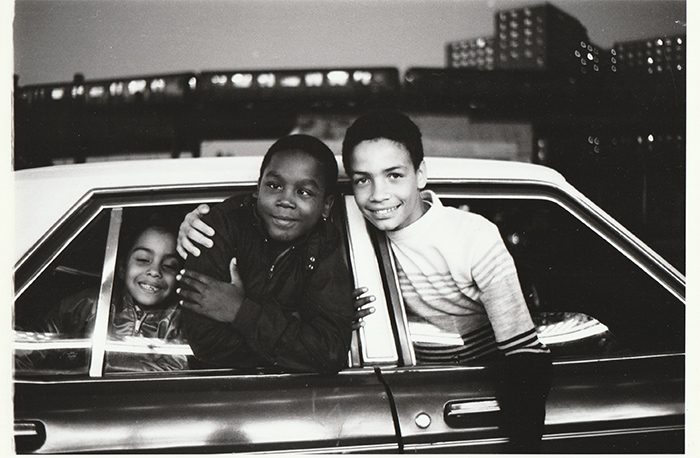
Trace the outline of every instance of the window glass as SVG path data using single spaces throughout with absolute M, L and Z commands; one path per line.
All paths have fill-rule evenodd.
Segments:
M 16 300 L 14 317 L 15 347 L 15 369 L 17 373 L 64 373 L 69 374 L 86 373 L 89 362 L 92 330 L 94 323 L 93 303 L 86 292 L 93 291 L 96 298 L 104 261 L 109 218 L 109 211 L 105 210 L 86 227 Z
M 550 347 L 555 357 L 588 355 L 595 356 L 610 354 L 639 354 L 662 351 L 682 351 L 684 347 L 684 305 L 649 275 L 574 216 L 554 202 L 536 199 L 490 199 L 484 198 L 452 199 L 442 198 L 443 204 L 480 214 L 496 224 L 515 263 L 524 296 L 542 341 Z M 420 355 L 449 351 L 462 343 L 460 337 L 417 318 L 407 306 L 410 333 L 419 362 L 431 362 Z
M 176 370 L 188 370 L 192 360 L 192 352 L 181 330 L 179 299 L 175 292 L 177 285 L 174 278 L 185 263 L 174 250 L 177 230 L 184 217 L 198 203 L 149 205 L 125 202 L 123 208 L 115 208 L 121 215 L 118 243 L 107 242 L 110 220 L 110 210 L 105 210 L 73 240 L 39 277 L 33 281 L 15 302 L 15 365 L 17 374 L 87 374 L 91 359 L 102 354 L 90 355 L 98 337 L 104 339 L 104 373 Z M 116 251 L 116 257 L 106 335 L 94 336 L 97 301 L 100 291 L 107 249 L 112 257 Z M 339 227 L 343 227 L 342 206 L 332 214 Z M 152 274 L 155 265 L 159 273 Z M 264 368 L 247 369 L 256 372 Z

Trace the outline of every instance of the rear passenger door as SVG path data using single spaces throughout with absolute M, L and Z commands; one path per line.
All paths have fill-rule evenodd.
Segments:
M 123 222 L 157 210 L 182 215 L 200 203 L 216 203 L 235 193 L 253 191 L 251 187 L 192 188 L 184 186 L 97 192 L 63 221 L 16 270 L 14 407 L 16 449 L 22 453 L 141 452 L 218 453 L 276 451 L 319 452 L 388 452 L 397 450 L 397 440 L 387 392 L 371 367 L 363 368 L 357 359 L 358 347 L 353 348 L 353 362 L 338 375 L 292 374 L 268 368 L 245 371 L 229 370 L 181 370 L 154 372 L 136 369 L 114 373 L 104 363 L 109 352 L 189 354 L 188 345 L 156 346 L 112 340 L 106 332 Z M 44 318 L 62 297 L 93 287 L 99 296 L 94 327 L 84 334 L 63 336 L 46 327 Z

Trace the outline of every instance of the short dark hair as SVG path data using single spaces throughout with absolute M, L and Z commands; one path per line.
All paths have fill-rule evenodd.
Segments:
M 398 110 L 386 109 L 369 112 L 356 119 L 346 132 L 342 147 L 342 159 L 346 172 L 351 174 L 352 155 L 356 146 L 363 141 L 384 138 L 401 144 L 408 150 L 414 167 L 417 170 L 423 160 L 424 156 L 422 141 L 422 134 L 416 124 L 407 116 Z
M 279 139 L 269 148 L 263 159 L 260 171 L 260 177 L 262 177 L 273 156 L 281 152 L 294 151 L 301 151 L 311 156 L 321 164 L 325 186 L 325 194 L 330 195 L 335 192 L 338 178 L 338 165 L 334 154 L 326 144 L 317 138 L 309 135 L 301 134 L 293 134 Z

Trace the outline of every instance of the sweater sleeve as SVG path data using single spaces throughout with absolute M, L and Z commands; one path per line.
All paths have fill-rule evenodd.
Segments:
M 350 278 L 340 248 L 336 248 L 315 267 L 308 277 L 298 309 L 300 313 L 288 314 L 273 304 L 263 304 L 246 299 L 238 315 L 231 326 L 242 335 L 253 350 L 267 360 L 285 369 L 308 372 L 336 373 L 346 364 L 354 309 L 352 300 Z
M 472 268 L 472 276 L 480 292 L 480 299 L 485 308 L 494 332 L 499 349 L 507 355 L 524 352 L 547 353 L 547 349 L 539 340 L 526 303 L 523 296 L 514 262 L 503 241 L 496 226 L 489 222 L 479 233 L 475 246 L 477 247 Z

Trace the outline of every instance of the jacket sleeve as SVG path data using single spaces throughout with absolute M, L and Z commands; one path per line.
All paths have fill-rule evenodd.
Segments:
M 243 340 L 239 333 L 233 330 L 229 324 L 219 322 L 189 310 L 183 309 L 181 319 L 183 332 L 197 360 L 207 366 L 222 367 L 247 367 L 251 364 L 241 360 L 241 352 L 245 345 Z M 235 234 L 225 218 L 226 202 L 214 207 L 210 213 L 201 219 L 216 230 L 213 239 L 214 245 L 211 249 L 199 246 L 201 253 L 199 257 L 188 256 L 185 265 L 186 269 L 198 272 L 226 282 L 230 282 L 228 267 L 231 257 L 235 255 Z
M 242 335 L 253 350 L 265 359 L 285 369 L 304 372 L 337 373 L 347 362 L 347 355 L 352 331 L 351 326 L 354 313 L 350 277 L 339 246 L 314 267 L 307 279 L 298 313 L 288 314 L 273 304 L 261 304 L 247 298 L 231 326 Z

